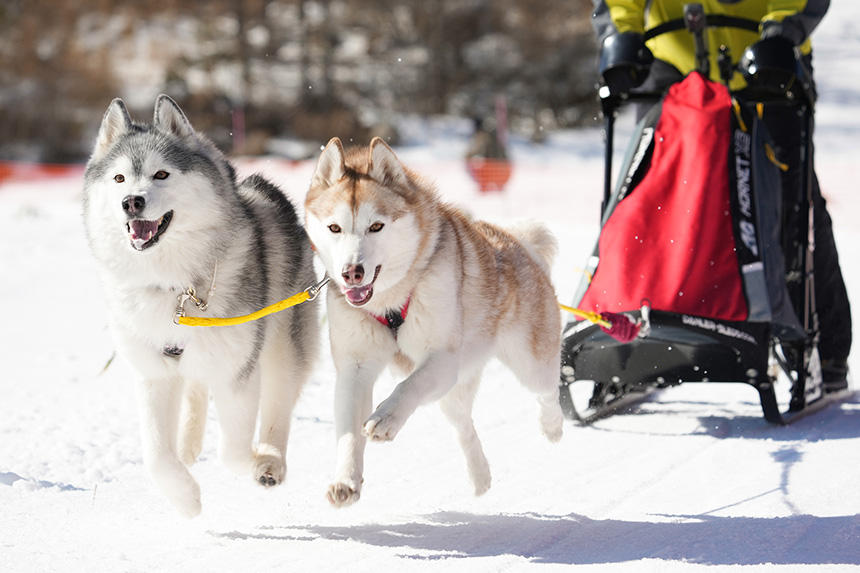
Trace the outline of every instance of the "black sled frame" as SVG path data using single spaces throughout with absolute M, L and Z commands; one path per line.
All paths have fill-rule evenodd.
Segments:
M 791 211 L 790 220 L 783 217 L 782 239 L 791 304 L 806 334 L 801 340 L 780 340 L 771 324 L 750 322 L 736 323 L 652 310 L 633 313 L 637 319 L 644 319 L 648 334 L 629 343 L 620 343 L 606 334 L 597 326 L 584 321 L 568 323 L 563 335 L 560 401 L 566 417 L 586 424 L 642 401 L 654 390 L 689 382 L 737 382 L 751 384 L 758 392 L 764 419 L 775 424 L 788 424 L 848 395 L 849 390 L 826 394 L 822 384 L 820 362 L 817 349 L 819 330 L 815 304 L 813 268 L 813 148 L 812 144 L 814 93 L 809 78 L 801 77 L 778 104 L 797 106 L 803 115 L 802 152 L 802 184 L 796 197 L 784 197 L 784 212 Z M 662 94 L 613 94 L 604 85 L 599 92 L 605 126 L 604 186 L 600 217 L 603 223 L 612 200 L 612 160 L 615 117 L 622 104 L 633 101 L 657 101 Z M 578 409 L 574 400 L 573 385 L 579 382 L 593 383 L 587 405 Z M 787 399 L 778 400 L 776 386 L 780 375 L 791 384 Z M 707 61 L 702 42 L 697 40 L 697 62 Z M 738 26 L 737 22 L 716 22 L 711 25 Z M 700 40 L 702 32 L 688 27 Z

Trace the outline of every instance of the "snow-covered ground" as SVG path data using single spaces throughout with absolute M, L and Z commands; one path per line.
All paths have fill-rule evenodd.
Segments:
M 687 385 L 663 391 L 631 412 L 603 420 L 586 429 L 568 423 L 562 443 L 549 445 L 538 432 L 536 404 L 499 363 L 488 366 L 474 414 L 494 476 L 492 489 L 481 498 L 473 498 L 455 436 L 435 406 L 419 409 L 394 442 L 368 446 L 365 489 L 358 505 L 336 511 L 323 497 L 334 466 L 333 367 L 326 351 L 299 404 L 289 446 L 287 483 L 270 491 L 229 473 L 216 457 L 217 423 L 209 423 L 202 460 L 192 469 L 203 490 L 204 513 L 192 521 L 181 519 L 152 485 L 142 465 L 130 367 L 119 358 L 103 370 L 114 349 L 106 330 L 103 297 L 84 238 L 80 213 L 80 178 L 0 184 L 0 568 L 4 571 L 513 571 L 577 567 L 601 571 L 775 570 L 842 571 L 860 567 L 860 396 L 784 428 L 764 422 L 754 389 L 742 384 Z M 598 129 L 554 135 L 545 146 L 515 145 L 515 175 L 504 194 L 479 195 L 458 160 L 465 144 L 448 126 L 417 131 L 421 144 L 397 148 L 402 160 L 437 180 L 441 195 L 483 218 L 504 222 L 526 217 L 545 221 L 558 236 L 562 250 L 553 271 L 560 300 L 571 300 L 580 268 L 596 236 L 602 172 L 602 142 Z M 818 174 L 829 202 L 850 295 L 860 305 L 860 202 L 856 190 L 860 103 L 860 5 L 836 1 L 817 35 L 817 73 L 820 95 L 816 134 Z M 242 171 L 261 170 L 279 182 L 300 205 L 313 167 L 264 160 L 242 163 Z M 395 384 L 387 375 L 377 387 L 376 402 Z

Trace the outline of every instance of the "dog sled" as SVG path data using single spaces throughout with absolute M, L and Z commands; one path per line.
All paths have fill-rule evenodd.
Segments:
M 726 382 L 750 384 L 757 390 L 765 420 L 784 425 L 847 395 L 847 391 L 825 393 L 817 347 L 819 332 L 815 307 L 812 250 L 812 117 L 814 96 L 808 82 L 799 77 L 779 101 L 768 101 L 768 105 L 791 105 L 803 114 L 803 182 L 796 197 L 785 197 L 780 182 L 780 168 L 759 114 L 761 99 L 744 99 L 696 70 L 663 94 L 615 95 L 604 87 L 600 93 L 606 130 L 605 180 L 600 235 L 571 306 L 603 316 L 622 317 L 635 327 L 631 334 L 619 337 L 610 329 L 574 315 L 563 329 L 560 401 L 566 416 L 585 424 L 643 400 L 654 390 L 694 382 Z M 613 189 L 611 184 L 614 118 L 622 103 L 648 98 L 656 102 L 636 127 Z M 701 49 L 701 31 L 697 32 L 697 46 Z

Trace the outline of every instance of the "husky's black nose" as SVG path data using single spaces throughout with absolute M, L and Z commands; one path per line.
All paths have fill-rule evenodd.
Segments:
M 342 273 L 342 275 L 347 285 L 355 285 L 360 284 L 364 276 L 364 269 L 362 265 L 348 265 L 350 264 L 344 266 Z
M 131 195 L 122 198 L 122 208 L 128 215 L 132 216 L 141 212 L 145 206 L 145 200 L 143 196 Z

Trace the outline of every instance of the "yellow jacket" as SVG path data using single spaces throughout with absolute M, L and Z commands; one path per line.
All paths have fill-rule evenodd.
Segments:
M 728 46 L 734 65 L 738 61 L 747 46 L 762 38 L 782 36 L 792 41 L 804 55 L 811 51 L 809 37 L 828 9 L 830 0 L 700 0 L 706 15 L 722 15 L 748 19 L 760 22 L 759 33 L 733 28 L 707 28 L 706 39 L 711 61 L 711 80 L 720 81 L 717 60 L 720 45 Z M 616 32 L 630 32 L 643 33 L 665 22 L 683 18 L 683 7 L 689 0 L 594 0 L 593 23 L 600 42 L 607 36 Z M 646 43 L 655 57 L 674 65 L 684 76 L 696 68 L 694 38 L 685 28 L 656 36 Z M 737 72 L 729 85 L 732 90 L 743 88 L 745 84 L 741 75 Z

